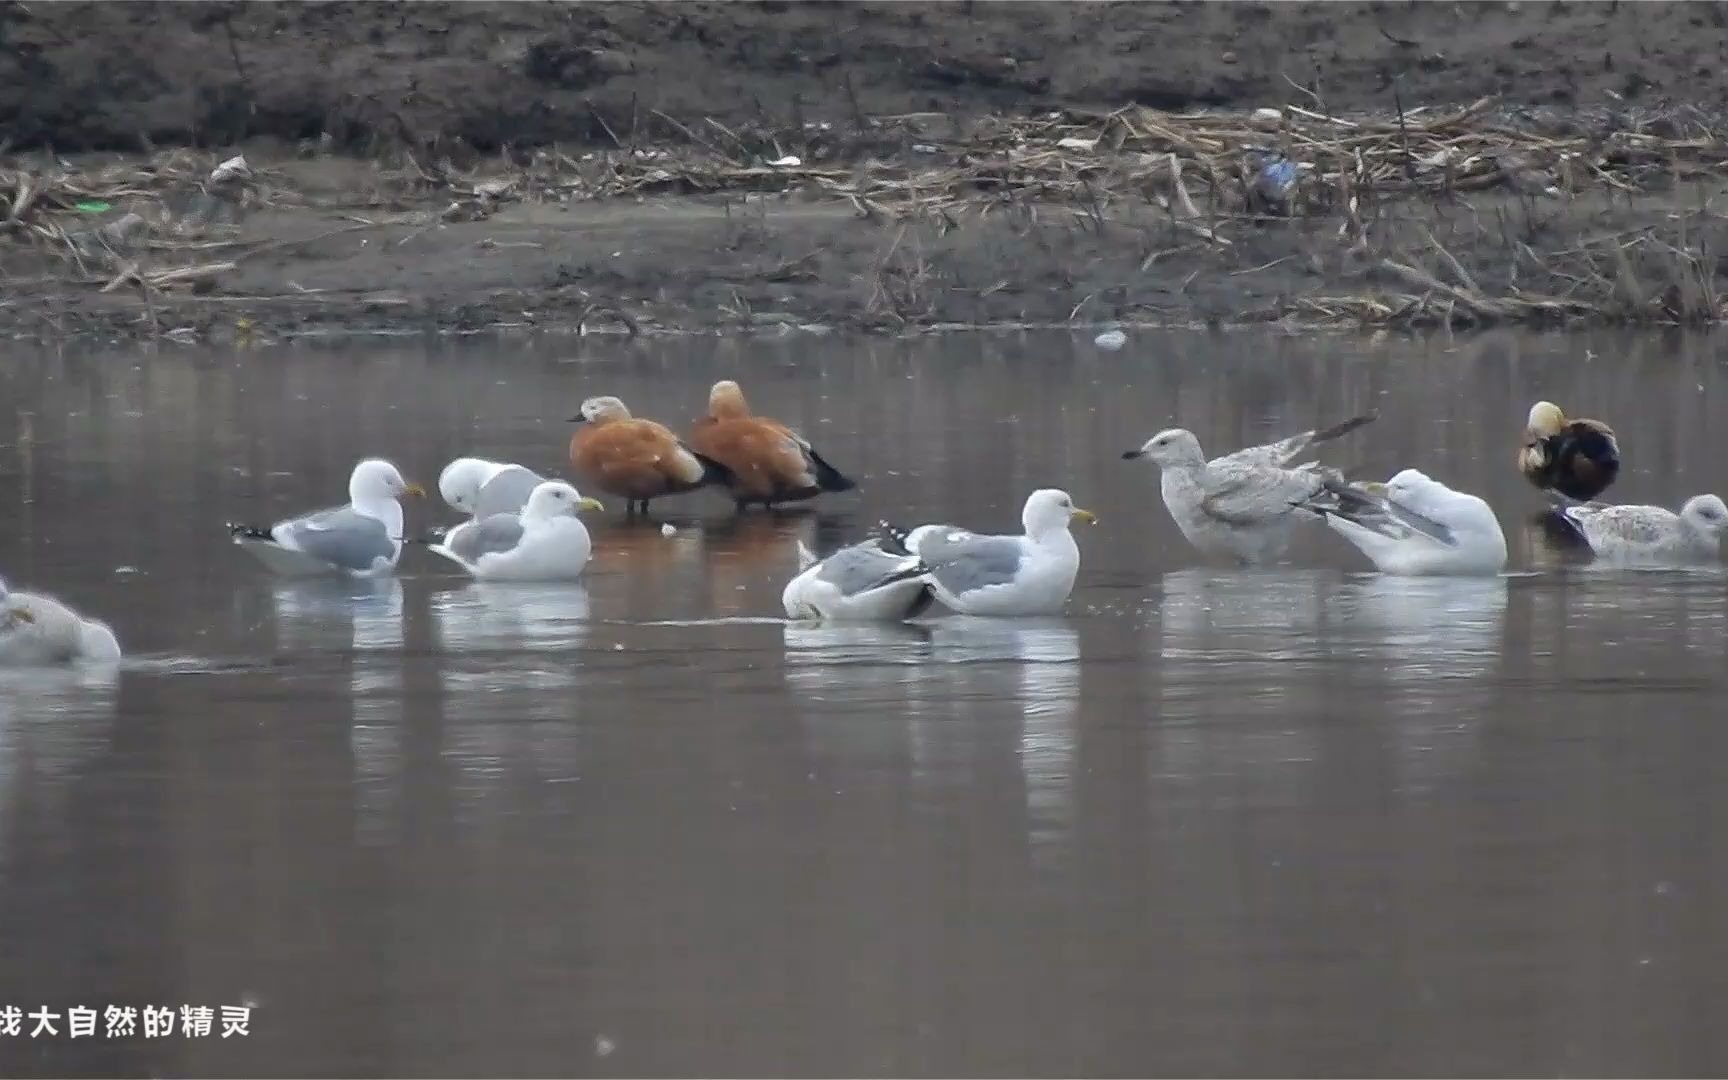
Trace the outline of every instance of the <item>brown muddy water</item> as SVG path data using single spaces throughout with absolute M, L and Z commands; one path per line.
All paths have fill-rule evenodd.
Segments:
M 1720 574 L 1608 573 L 1554 559 L 1523 527 L 1538 501 L 1510 464 L 1525 410 L 1538 393 L 1616 425 L 1629 461 L 1614 497 L 1667 503 L 1728 485 L 1728 370 L 1711 340 L 1499 336 L 1426 342 L 1139 334 L 1118 354 L 1056 336 L 885 342 L 344 345 L 234 354 L 10 351 L 0 378 L 0 572 L 110 618 L 132 657 L 117 681 L 13 674 L 0 683 L 0 1007 L 251 1005 L 249 1036 L 145 1038 L 0 1037 L 4 1075 L 1144 1075 L 1715 1074 L 1728 1070 L 1728 864 L 1713 848 L 1728 827 L 1728 591 Z M 463 451 L 559 470 L 578 399 L 607 392 L 682 428 L 720 376 L 740 378 L 759 410 L 798 424 L 864 487 L 803 514 L 733 520 L 729 501 L 707 492 L 663 504 L 679 534 L 623 525 L 620 505 L 591 520 L 599 553 L 583 588 L 478 587 L 412 549 L 399 580 L 356 590 L 272 581 L 221 528 L 340 500 L 354 459 L 385 453 L 422 484 Z M 1289 569 L 1251 573 L 1205 567 L 1182 542 L 1157 498 L 1155 472 L 1118 454 L 1175 421 L 1218 451 L 1375 407 L 1383 417 L 1327 457 L 1381 475 L 1411 464 L 1491 500 L 1513 541 L 1513 574 L 1488 583 L 1386 580 L 1322 529 L 1301 539 Z M 1098 513 L 1067 618 L 848 628 L 786 626 L 777 601 L 801 536 L 826 551 L 883 515 L 1009 528 L 1028 489 L 1055 484 Z M 408 508 L 414 527 L 451 520 L 437 501 Z

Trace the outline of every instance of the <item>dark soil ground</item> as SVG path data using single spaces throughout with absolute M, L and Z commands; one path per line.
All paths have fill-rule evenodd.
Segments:
M 849 205 L 794 196 L 680 197 L 506 206 L 483 221 L 438 221 L 446 195 L 384 208 L 361 194 L 378 186 L 370 162 L 405 149 L 420 159 L 515 153 L 553 144 L 568 153 L 683 142 L 709 118 L 731 128 L 858 129 L 867 117 L 931 111 L 958 118 L 1073 108 L 1247 109 L 1296 103 L 1342 113 L 1419 105 L 1445 106 L 1497 94 L 1506 107 L 1627 110 L 1673 106 L 1728 107 L 1728 5 L 1716 3 L 760 3 L 58 3 L 0 4 L 0 125 L 15 164 L 43 151 L 111 157 L 180 145 L 246 153 L 305 198 L 245 217 L 243 238 L 280 243 L 199 292 L 161 292 L 146 311 L 137 294 L 58 282 L 51 265 L 0 249 L 7 280 L 0 331 L 221 334 L 241 320 L 283 334 L 309 329 L 568 327 L 595 303 L 622 308 L 644 326 L 707 329 L 788 321 L 863 327 L 1134 318 L 1229 320 L 1275 310 L 1291 296 L 1358 290 L 1373 268 L 1328 244 L 1330 221 L 1277 223 L 1249 231 L 1226 253 L 1171 231 L 1165 217 L 1122 200 L 1097 219 L 990 220 L 951 230 L 864 220 Z M 1515 273 L 1511 252 L 1566 246 L 1579 234 L 1663 220 L 1673 200 L 1569 203 L 1564 212 L 1509 194 L 1484 193 L 1467 204 L 1413 209 L 1399 230 L 1450 237 L 1485 289 Z

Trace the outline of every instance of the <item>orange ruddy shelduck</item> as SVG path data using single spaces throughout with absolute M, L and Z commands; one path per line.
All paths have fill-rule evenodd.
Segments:
M 809 499 L 822 492 L 836 492 L 854 489 L 857 485 L 825 461 L 804 437 L 777 421 L 752 415 L 737 382 L 726 380 L 715 383 L 710 392 L 708 415 L 696 421 L 689 439 L 690 445 L 699 453 L 723 465 L 732 474 L 727 484 L 740 511 L 755 502 L 770 508 L 776 503 Z
M 626 499 L 627 514 L 647 513 L 650 500 L 730 480 L 726 470 L 684 444 L 666 426 L 650 420 L 633 417 L 622 401 L 613 395 L 588 398 L 572 421 L 581 425 L 571 439 L 569 453 L 571 465 L 584 485 Z

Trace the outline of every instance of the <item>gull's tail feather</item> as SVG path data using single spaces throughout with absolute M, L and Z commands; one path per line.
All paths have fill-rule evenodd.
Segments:
M 230 522 L 225 525 L 234 540 L 246 540 L 275 541 L 270 529 Z
M 818 561 L 814 552 L 800 539 L 796 541 L 799 571 L 801 572 L 807 569 Z

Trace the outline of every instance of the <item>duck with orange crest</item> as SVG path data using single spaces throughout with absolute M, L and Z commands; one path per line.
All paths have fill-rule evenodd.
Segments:
M 626 499 L 627 515 L 647 514 L 651 499 L 692 491 L 709 484 L 725 483 L 731 478 L 725 467 L 696 451 L 675 436 L 672 431 L 655 421 L 634 417 L 622 401 L 613 395 L 588 398 L 572 421 L 581 425 L 570 440 L 569 455 L 572 467 L 585 486 Z
M 803 436 L 780 422 L 752 414 L 738 384 L 728 379 L 715 383 L 710 392 L 708 415 L 696 421 L 688 441 L 694 450 L 722 464 L 732 475 L 728 485 L 739 511 L 757 503 L 770 509 L 777 503 L 806 500 L 825 492 L 841 492 L 854 489 L 857 484 L 829 464 Z

